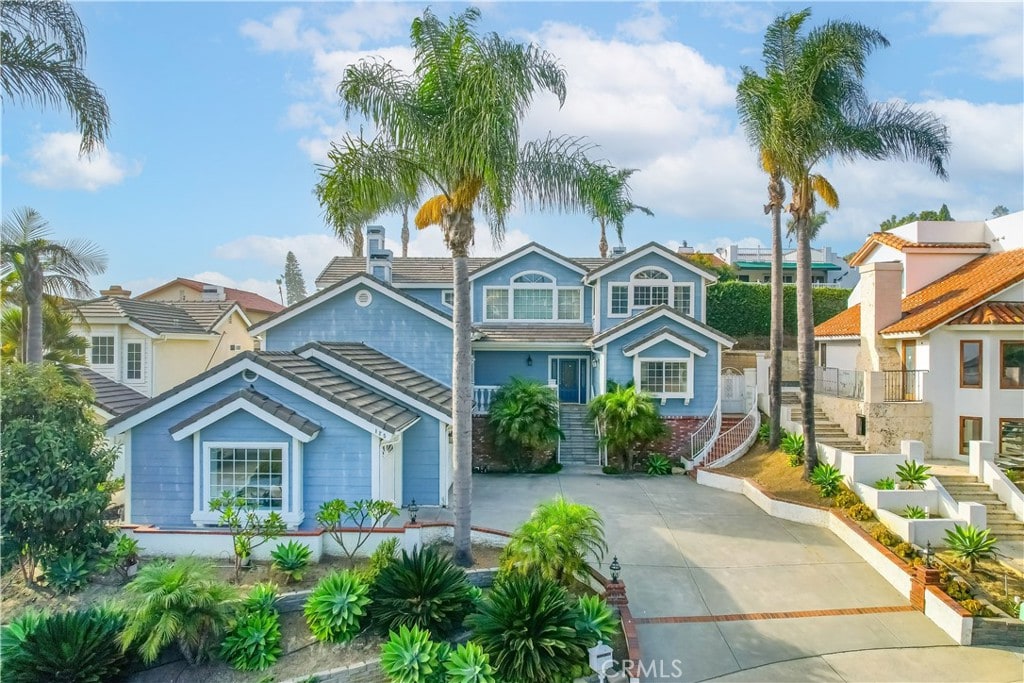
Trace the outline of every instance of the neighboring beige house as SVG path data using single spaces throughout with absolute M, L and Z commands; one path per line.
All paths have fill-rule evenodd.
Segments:
M 174 303 L 193 301 L 224 301 L 237 303 L 247 318 L 254 324 L 259 323 L 267 317 L 284 309 L 283 305 L 254 292 L 179 277 L 171 281 L 136 296 L 136 300 L 169 302 Z
M 237 354 L 254 349 L 254 339 L 247 330 L 251 322 L 237 303 L 230 301 L 186 301 L 171 303 L 130 299 L 130 292 L 117 287 L 101 291 L 101 297 L 79 304 L 80 319 L 75 320 L 73 331 L 90 341 L 86 356 L 88 367 L 103 376 L 149 397 L 167 390 Z
M 860 281 L 849 299 L 850 308 L 815 328 L 818 357 L 816 404 L 849 432 L 864 440 L 869 451 L 898 452 L 901 439 L 924 440 L 931 457 L 948 458 L 966 455 L 969 440 L 993 441 L 999 453 L 1013 457 L 1024 455 L 1024 211 L 988 221 L 915 222 L 888 232 L 872 234 L 850 262 L 860 269 Z

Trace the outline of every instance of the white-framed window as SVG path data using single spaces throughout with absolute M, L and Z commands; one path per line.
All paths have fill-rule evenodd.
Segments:
M 611 284 L 609 294 L 609 316 L 624 316 L 628 315 L 629 309 L 629 286 L 624 284 Z
M 442 290 L 441 297 L 443 305 L 450 307 L 454 307 L 454 291 L 450 289 Z
M 115 353 L 115 341 L 113 336 L 93 336 L 91 339 L 91 365 L 113 365 Z
M 548 274 L 534 271 L 527 271 L 511 277 L 508 287 L 484 287 L 485 321 L 523 321 L 537 322 L 560 321 L 582 321 L 583 313 L 583 293 L 581 287 L 558 287 L 554 278 Z
M 669 272 L 657 267 L 643 267 L 632 273 L 628 282 L 610 283 L 608 291 L 609 300 L 608 309 L 608 317 L 625 317 L 629 315 L 654 306 L 667 305 L 686 315 L 693 316 L 694 283 L 690 282 L 674 282 Z
M 678 312 L 685 315 L 692 316 L 693 314 L 692 300 L 693 284 L 676 284 L 674 287 L 673 304 L 673 308 Z
M 126 380 L 141 380 L 143 363 L 142 358 L 143 351 L 141 342 L 127 342 L 125 345 L 125 376 Z
M 634 308 L 643 308 L 661 305 L 667 305 L 670 301 L 671 279 L 668 273 L 659 269 L 649 268 L 635 272 L 631 277 L 632 297 L 632 304 Z
M 651 358 L 647 359 L 637 358 L 634 367 L 634 380 L 641 391 L 658 398 L 689 398 L 693 397 L 691 370 L 692 358 Z
M 258 510 L 283 512 L 288 510 L 288 491 L 289 477 L 288 446 L 284 443 L 207 443 L 205 447 L 206 491 L 207 510 L 210 501 L 218 499 L 226 492 Z

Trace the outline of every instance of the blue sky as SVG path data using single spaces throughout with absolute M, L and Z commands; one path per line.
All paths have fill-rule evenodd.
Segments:
M 105 90 L 114 124 L 107 148 L 87 159 L 77 158 L 78 138 L 68 113 L 5 105 L 3 113 L 3 212 L 25 204 L 39 210 L 60 237 L 87 237 L 101 244 L 111 257 L 108 272 L 92 283 L 98 288 L 117 282 L 137 292 L 179 275 L 250 288 L 276 297 L 273 280 L 282 270 L 286 250 L 295 250 L 309 285 L 330 256 L 347 252 L 324 225 L 311 189 L 330 142 L 361 124 L 343 119 L 333 90 L 346 64 L 374 53 L 408 66 L 408 25 L 425 6 L 417 3 L 76 3 L 88 31 L 88 74 Z M 763 29 L 777 13 L 802 9 L 806 3 L 607 3 L 483 3 L 483 28 L 541 44 L 560 59 L 568 71 L 568 98 L 561 111 L 552 97 L 540 96 L 525 125 L 526 137 L 540 137 L 550 131 L 588 136 L 613 164 L 641 169 L 634 177 L 634 200 L 653 209 L 656 217 L 634 216 L 626 224 L 627 246 L 653 240 L 712 248 L 732 242 L 767 241 L 768 222 L 762 212 L 765 181 L 735 122 L 734 91 L 741 65 L 759 66 Z M 1024 12 L 1020 3 L 820 3 L 812 5 L 814 22 L 838 17 L 862 21 L 880 29 L 893 44 L 871 57 L 867 86 L 874 100 L 900 99 L 939 113 L 949 126 L 953 143 L 949 182 L 935 180 L 922 165 L 865 162 L 824 168 L 843 200 L 824 232 L 823 241 L 842 252 L 853 250 L 884 217 L 948 204 L 956 219 L 984 219 L 997 203 L 1019 211 L 1024 203 Z M 596 227 L 583 215 L 515 214 L 510 219 L 505 251 L 533 238 L 569 255 L 596 255 Z M 436 229 L 414 235 L 412 255 L 442 255 L 445 250 Z M 401 218 L 386 216 L 379 220 L 397 240 Z M 477 254 L 495 253 L 482 225 Z M 433 11 L 443 16 L 466 5 L 436 4 Z

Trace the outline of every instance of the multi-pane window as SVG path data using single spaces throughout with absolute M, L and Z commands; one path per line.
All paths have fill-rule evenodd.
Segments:
M 982 364 L 982 340 L 960 341 L 960 388 L 983 388 Z
M 965 455 L 969 453 L 969 442 L 975 440 L 982 440 L 982 417 L 974 417 L 960 416 L 960 442 L 959 453 Z
M 114 362 L 114 336 L 93 336 L 91 339 L 91 361 L 92 365 L 112 365 Z
M 664 394 L 685 394 L 687 390 L 687 379 L 688 366 L 687 362 L 669 361 L 641 361 L 639 383 L 641 391 L 655 395 Z
M 673 306 L 676 311 L 685 315 L 692 315 L 692 306 L 691 287 L 687 285 L 676 285 L 674 288 L 674 301 Z
M 487 289 L 485 292 L 485 315 L 487 319 L 496 320 L 501 320 L 508 319 L 509 315 L 509 290 L 505 289 Z
M 130 342 L 126 344 L 125 365 L 125 376 L 127 380 L 138 380 L 142 378 L 142 344 L 139 342 Z
M 517 320 L 550 320 L 553 316 L 554 289 L 545 288 L 543 289 L 513 289 L 513 318 Z
M 669 283 L 653 283 L 647 285 L 647 281 L 669 281 L 668 275 L 660 270 L 647 269 L 634 273 L 632 280 L 641 282 L 633 285 L 633 307 L 647 307 L 669 304 Z
M 627 315 L 629 310 L 629 290 L 627 285 L 612 285 L 610 289 L 610 315 Z
M 1024 341 L 1016 341 L 1002 340 L 1000 344 L 1000 389 L 1024 389 Z
M 454 290 L 442 290 L 442 303 L 447 306 L 453 307 L 454 303 Z
M 210 480 L 209 489 L 210 501 L 219 498 L 226 492 L 244 501 L 245 505 L 265 510 L 283 510 L 283 452 L 282 448 L 228 447 L 215 447 L 210 449 Z
M 509 287 L 485 287 L 485 320 L 492 321 L 500 320 L 537 321 L 572 320 L 577 321 L 582 320 L 582 289 L 577 287 L 557 287 L 554 278 L 544 273 L 530 273 L 519 274 L 511 280 Z
M 563 289 L 558 291 L 558 320 L 580 320 L 582 317 L 582 292 L 577 289 Z

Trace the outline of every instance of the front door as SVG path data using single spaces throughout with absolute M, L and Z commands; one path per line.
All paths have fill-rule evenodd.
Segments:
M 567 403 L 586 403 L 586 379 L 584 374 L 585 362 L 580 359 L 564 359 L 558 359 L 555 364 L 557 371 L 557 381 L 559 401 Z
M 400 437 L 381 444 L 380 454 L 379 485 L 378 483 L 379 499 L 393 502 L 401 508 L 402 502 L 402 441 Z

